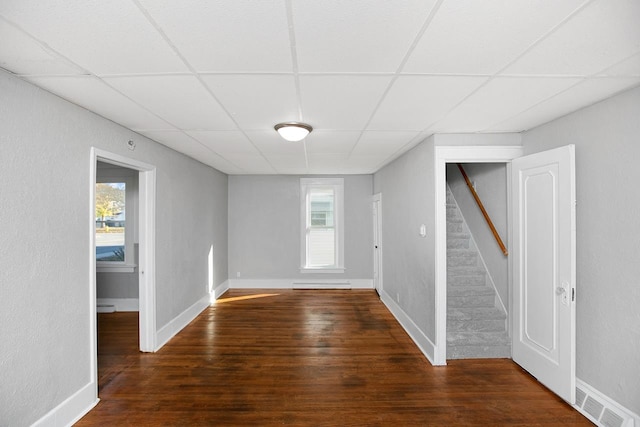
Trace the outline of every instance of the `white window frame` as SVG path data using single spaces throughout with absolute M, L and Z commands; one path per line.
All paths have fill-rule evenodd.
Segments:
M 344 262 L 344 178 L 300 178 L 300 220 L 301 228 L 300 232 L 301 242 L 301 262 L 300 273 L 345 273 Z M 311 219 L 309 194 L 312 189 L 323 188 L 332 187 L 334 192 L 334 219 L 335 241 L 335 264 L 331 266 L 321 267 L 307 265 L 308 255 L 308 235 Z
M 109 169 L 108 174 L 96 177 L 96 184 L 103 183 L 125 183 L 125 212 L 131 212 L 131 214 L 125 214 L 125 261 L 96 261 L 96 272 L 113 272 L 134 273 L 137 266 L 134 253 L 135 249 L 135 215 L 137 209 L 135 192 L 134 187 L 134 179 L 128 173 L 122 174 Z

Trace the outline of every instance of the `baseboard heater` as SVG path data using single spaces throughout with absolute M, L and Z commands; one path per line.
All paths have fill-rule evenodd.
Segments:
M 116 311 L 115 306 L 111 304 L 97 304 L 97 313 L 112 313 Z
M 338 289 L 351 290 L 351 283 L 348 281 L 339 281 L 317 280 L 307 280 L 305 281 L 296 281 L 292 283 L 294 289 Z

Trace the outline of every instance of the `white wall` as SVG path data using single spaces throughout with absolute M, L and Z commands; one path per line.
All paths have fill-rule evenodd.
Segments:
M 374 176 L 374 193 L 382 193 L 382 239 L 383 261 L 383 289 L 401 308 L 431 341 L 435 343 L 435 251 L 434 234 L 435 220 L 434 137 L 423 142 L 396 160 L 379 171 Z M 418 235 L 421 223 L 426 225 L 427 237 L 423 238 Z
M 496 287 L 498 293 L 506 308 L 509 309 L 508 274 L 508 258 L 503 254 L 470 191 L 456 164 L 447 164 L 447 181 L 462 213 Z M 464 164 L 463 167 L 470 180 L 476 183 L 476 190 L 483 204 L 504 244 L 508 247 L 507 206 L 507 186 L 506 163 L 476 163 L 472 164 Z
M 345 272 L 341 274 L 316 274 L 300 273 L 301 253 L 300 226 L 300 176 L 258 176 L 229 176 L 229 266 L 230 278 L 235 279 L 238 271 L 241 279 L 311 279 L 315 278 L 330 279 L 372 279 L 373 274 L 372 241 L 372 175 L 354 175 L 344 176 L 344 200 Z
M 30 425 L 91 382 L 89 312 L 89 261 L 93 254 L 90 245 L 90 150 L 93 146 L 157 166 L 157 294 L 157 325 L 159 329 L 207 293 L 209 248 L 214 245 L 214 284 L 227 280 L 227 176 L 46 92 L 4 72 L 0 72 L 0 222 L 0 304 L 0 425 Z M 137 142 L 136 151 L 129 151 L 125 145 L 130 138 Z
M 634 412 L 640 414 L 640 195 L 638 188 L 640 180 L 640 87 L 624 93 L 524 133 L 523 141 L 525 155 L 568 144 L 576 144 L 577 209 L 577 377 Z

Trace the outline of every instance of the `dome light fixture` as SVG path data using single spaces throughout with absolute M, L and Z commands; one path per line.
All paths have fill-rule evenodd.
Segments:
M 296 122 L 284 122 L 275 125 L 274 128 L 280 135 L 283 138 L 288 141 L 295 142 L 303 140 L 313 129 L 310 125 L 304 123 Z

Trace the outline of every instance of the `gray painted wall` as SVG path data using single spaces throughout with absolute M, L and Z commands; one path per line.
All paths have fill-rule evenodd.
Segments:
M 229 176 L 229 270 L 231 278 L 236 278 L 236 273 L 240 271 L 240 279 L 310 279 L 314 278 L 335 279 L 372 279 L 373 273 L 372 242 L 372 175 L 337 176 L 344 178 L 345 250 L 345 274 L 318 274 L 300 273 L 300 176 Z
M 490 274 L 498 292 L 507 310 L 509 309 L 508 274 L 508 258 L 503 254 L 465 182 L 456 164 L 447 164 L 447 181 L 451 189 Z M 473 164 L 463 164 L 464 169 L 471 181 L 476 183 L 476 190 L 483 204 L 503 242 L 508 249 L 507 204 L 507 171 L 506 164 L 477 163 Z
M 637 186 L 640 181 L 640 87 L 624 93 L 524 133 L 523 143 L 525 155 L 569 144 L 576 144 L 577 214 L 577 377 L 636 413 L 640 415 L 640 254 L 639 248 L 640 230 L 640 193 Z
M 0 72 L 0 220 L 2 224 L 0 252 L 0 299 L 3 305 L 0 311 L 0 425 L 30 425 L 90 382 L 89 278 L 90 240 L 90 147 L 94 146 L 157 166 L 157 328 L 163 326 L 207 293 L 209 247 L 214 246 L 214 284 L 227 280 L 227 176 L 215 170 L 102 118 L 4 72 Z M 129 139 L 136 140 L 137 148 L 132 152 L 125 147 Z
M 435 343 L 435 250 L 434 235 L 435 221 L 434 138 L 429 138 L 396 160 L 379 171 L 374 176 L 374 193 L 382 193 L 383 290 L 400 306 L 431 341 Z M 420 224 L 426 224 L 427 238 L 419 237 Z

